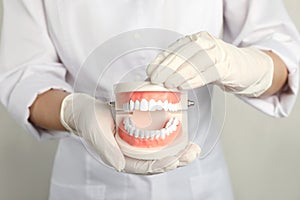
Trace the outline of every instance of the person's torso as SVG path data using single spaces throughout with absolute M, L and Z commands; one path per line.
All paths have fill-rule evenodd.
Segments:
M 147 65 L 155 56 L 169 45 L 182 36 L 202 31 L 207 31 L 216 36 L 221 36 L 223 27 L 223 0 L 208 1 L 200 0 L 164 0 L 142 1 L 132 0 L 126 1 L 86 0 L 63 0 L 59 1 L 45 0 L 46 16 L 50 36 L 61 60 L 68 70 L 67 81 L 74 87 L 74 91 L 87 93 L 105 101 L 114 101 L 113 85 L 120 82 L 135 81 L 143 81 L 146 77 L 145 69 Z M 54 167 L 50 196 L 51 199 L 92 199 L 200 199 L 222 199 L 231 198 L 230 188 L 225 166 L 220 149 L 214 151 L 213 156 L 209 156 L 203 160 L 197 160 L 191 165 L 167 173 L 151 176 L 141 176 L 116 172 L 112 169 L 93 157 L 80 142 L 71 138 L 67 138 L 61 141 Z M 202 145 L 207 134 L 216 134 L 217 130 L 212 122 L 211 109 L 211 87 L 204 87 L 189 92 L 189 98 L 196 102 L 196 106 L 189 110 L 189 122 L 190 138 L 195 142 Z

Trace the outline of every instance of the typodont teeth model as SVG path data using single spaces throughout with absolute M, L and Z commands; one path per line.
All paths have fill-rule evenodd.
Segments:
M 187 125 L 187 94 L 188 93 L 176 90 L 169 90 L 159 85 L 154 85 L 147 82 L 134 82 L 130 83 L 121 83 L 114 86 L 114 90 L 116 98 L 115 106 L 116 114 L 116 120 L 117 130 L 116 139 L 124 154 L 131 157 L 141 159 L 158 159 L 175 154 L 184 149 L 188 142 Z

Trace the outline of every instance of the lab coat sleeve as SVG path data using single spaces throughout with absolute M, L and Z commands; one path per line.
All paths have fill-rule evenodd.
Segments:
M 0 94 L 1 102 L 18 122 L 29 132 L 39 139 L 57 138 L 69 135 L 65 132 L 59 131 L 51 131 L 42 129 L 35 126 L 29 122 L 29 108 L 33 103 L 37 95 L 51 89 L 59 89 L 72 92 L 72 87 L 65 81 L 66 69 L 59 59 L 55 49 L 48 34 L 42 0 L 3 0 L 3 15 L 1 35 L 0 54 Z
M 240 47 L 251 46 L 264 50 L 270 50 L 277 54 L 285 63 L 288 69 L 288 85 L 275 95 L 265 98 L 250 98 L 239 96 L 242 100 L 267 114 L 276 117 L 286 117 L 290 113 L 295 102 L 298 91 L 299 79 L 300 47 L 299 35 L 297 30 L 289 17 L 281 0 L 265 0 L 261 1 L 253 0 L 224 0 L 224 40 Z

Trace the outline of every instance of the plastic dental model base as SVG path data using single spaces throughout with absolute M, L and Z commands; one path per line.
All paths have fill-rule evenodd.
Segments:
M 149 160 L 152 159 L 159 159 L 168 156 L 175 155 L 185 148 L 188 142 L 187 111 L 188 105 L 187 94 L 188 93 L 176 90 L 170 90 L 160 85 L 154 85 L 149 82 L 133 82 L 129 83 L 121 83 L 113 86 L 116 97 L 115 103 L 117 132 L 115 137 L 122 151 L 125 155 L 133 158 Z

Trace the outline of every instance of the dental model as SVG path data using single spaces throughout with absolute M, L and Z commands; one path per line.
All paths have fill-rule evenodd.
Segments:
M 185 148 L 188 142 L 187 125 L 187 94 L 188 93 L 176 90 L 169 90 L 159 85 L 154 85 L 147 82 L 135 82 L 131 83 L 121 83 L 114 86 L 114 90 L 116 97 L 115 107 L 116 113 L 116 122 L 117 128 L 116 139 L 124 154 L 130 157 L 149 160 L 150 159 L 159 159 L 167 156 L 176 155 L 177 153 Z

